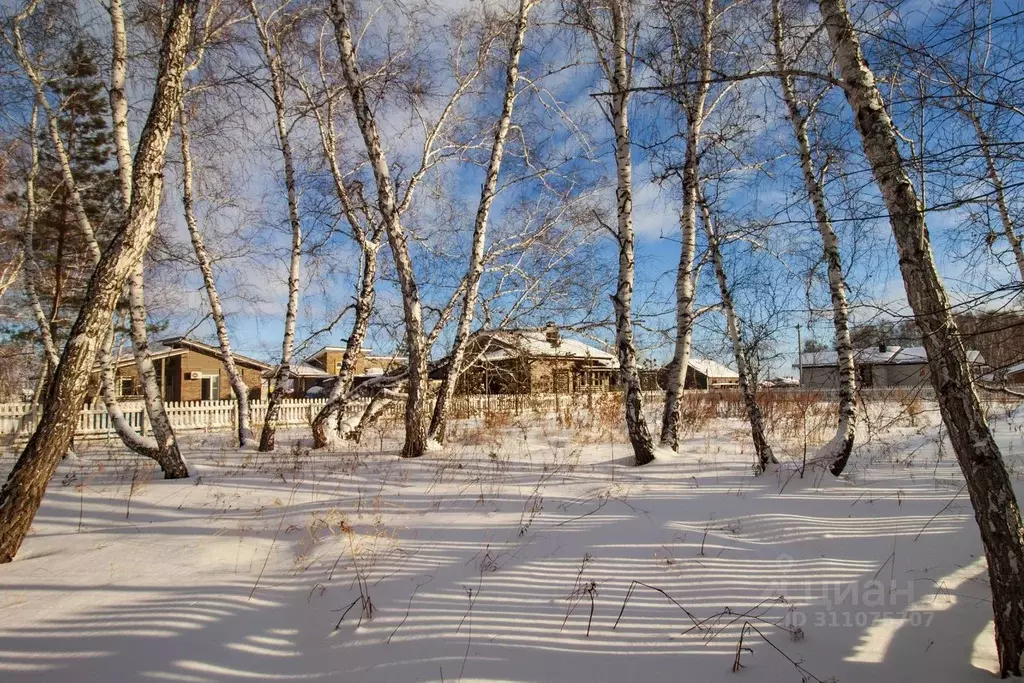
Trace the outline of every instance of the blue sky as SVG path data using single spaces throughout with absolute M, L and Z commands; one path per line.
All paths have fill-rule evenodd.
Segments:
M 729 225 L 772 224 L 758 235 L 758 246 L 736 241 L 725 248 L 742 316 L 754 328 L 774 329 L 776 357 L 770 363 L 776 373 L 791 374 L 797 324 L 803 325 L 804 337 L 831 343 L 826 293 L 819 276 L 808 289 L 806 272 L 820 248 L 792 155 L 790 134 L 772 81 L 750 81 L 736 87 L 738 104 L 752 112 L 741 148 L 745 160 L 762 166 L 713 183 L 720 220 Z M 225 171 L 209 183 L 229 181 L 224 198 L 203 201 L 204 225 L 211 247 L 218 255 L 218 282 L 227 301 L 235 347 L 243 353 L 269 359 L 279 353 L 285 292 L 287 226 L 283 191 L 268 102 L 251 93 L 222 103 L 231 140 L 198 139 L 196 155 L 202 178 L 215 163 Z M 558 168 L 576 175 L 578 194 L 593 193 L 602 207 L 612 206 L 614 177 L 610 128 L 592 94 L 606 89 L 585 37 L 572 37 L 546 21 L 530 30 L 523 59 L 524 85 L 514 120 L 542 156 L 572 159 Z M 658 185 L 651 176 L 660 165 L 652 147 L 680 128 L 678 114 L 653 95 L 642 94 L 631 103 L 637 253 L 636 312 L 643 355 L 659 362 L 672 353 L 663 334 L 672 327 L 674 273 L 679 256 L 679 190 L 671 181 Z M 863 323 L 881 314 L 905 314 L 904 296 L 888 225 L 840 93 L 832 92 L 822 104 L 826 122 L 814 133 L 843 152 L 841 170 L 829 178 L 828 191 L 853 294 L 854 320 Z M 431 172 L 419 191 L 407 223 L 425 240 L 414 248 L 427 302 L 435 305 L 447 298 L 452 277 L 436 280 L 443 267 L 455 267 L 467 240 L 484 171 L 476 164 L 449 161 Z M 320 326 L 350 299 L 356 263 L 352 242 L 339 233 L 330 238 L 316 258 L 306 258 L 299 340 Z M 931 213 L 929 220 L 939 267 L 955 298 L 1010 280 L 1012 271 L 989 258 L 966 254 L 963 210 Z M 197 272 L 157 273 L 152 313 L 169 321 L 171 334 L 189 330 L 203 319 L 205 304 Z M 379 110 L 393 164 L 412 169 L 421 136 L 400 103 L 389 102 Z M 320 170 L 304 163 L 301 181 L 305 231 L 312 242 L 340 226 L 320 211 L 329 201 Z M 382 351 L 394 349 L 400 310 L 395 286 L 386 278 L 377 289 L 381 316 L 371 333 L 370 344 Z M 526 182 L 497 198 L 491 225 L 514 225 L 524 205 L 544 195 L 539 182 Z M 501 83 L 500 60 L 494 59 L 489 74 L 459 112 L 494 120 Z M 176 243 L 187 244 L 178 194 L 173 140 L 163 230 Z M 581 266 L 581 275 L 610 284 L 614 278 L 614 242 L 605 235 Z M 731 364 L 721 332 L 721 315 L 712 312 L 700 321 L 696 335 L 697 350 Z M 938 113 L 928 124 L 929 141 L 936 149 L 952 146 L 961 133 Z M 322 344 L 341 344 L 349 331 L 346 318 L 332 331 L 312 340 L 309 351 Z M 904 5 L 912 29 L 936 41 L 925 16 Z M 295 135 L 299 151 L 316 150 L 308 124 L 298 123 Z M 384 15 L 364 39 L 368 54 L 389 27 Z M 709 272 L 701 281 L 701 304 L 715 303 L 717 294 Z M 451 89 L 451 74 L 439 66 L 432 75 L 439 94 Z M 349 120 L 343 127 L 344 141 L 357 156 L 362 145 Z M 524 166 L 514 155 L 506 158 L 503 179 L 523 173 Z M 873 55 L 886 46 L 864 42 L 876 69 L 884 73 L 886 61 Z M 893 116 L 910 131 L 909 109 L 896 103 Z M 586 331 L 589 337 L 610 342 L 610 328 Z M 133 85 L 136 101 L 144 101 L 145 77 Z M 611 319 L 605 288 L 598 316 Z M 953 190 L 936 189 L 929 204 L 938 203 Z M 194 331 L 198 336 L 211 335 L 208 321 Z M 649 74 L 638 68 L 637 83 L 651 82 Z M 416 46 L 437 57 L 441 46 Z M 141 125 L 143 112 L 133 112 L 133 128 Z M 576 311 L 566 310 L 561 320 L 574 320 Z M 463 236 L 454 238 L 443 229 L 457 228 Z M 434 355 L 443 354 L 444 334 Z M 551 19 L 538 9 L 534 19 Z

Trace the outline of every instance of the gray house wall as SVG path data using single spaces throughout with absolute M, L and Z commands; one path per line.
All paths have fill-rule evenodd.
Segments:
M 807 388 L 831 390 L 839 388 L 837 367 L 805 367 L 801 369 L 800 385 Z
M 915 387 L 927 384 L 930 379 L 928 366 L 924 363 L 910 363 L 908 364 L 874 364 L 866 366 L 857 366 L 857 382 L 862 387 Z M 837 369 L 833 367 L 815 367 L 802 367 L 800 379 L 800 386 L 811 389 L 836 390 L 839 386 Z

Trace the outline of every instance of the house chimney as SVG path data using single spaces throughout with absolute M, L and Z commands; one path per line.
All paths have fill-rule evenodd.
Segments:
M 554 322 L 548 322 L 545 328 L 545 336 L 548 343 L 554 348 L 558 348 L 561 344 L 559 331 Z
M 880 341 L 878 344 L 878 351 L 883 353 L 887 351 L 887 345 L 885 341 Z

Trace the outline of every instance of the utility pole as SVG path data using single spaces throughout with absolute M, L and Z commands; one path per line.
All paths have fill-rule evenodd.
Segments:
M 803 347 L 802 343 L 801 326 L 799 323 L 795 325 L 797 334 L 797 347 L 798 373 L 798 382 L 801 386 L 803 384 L 802 369 L 803 369 L 802 362 L 802 352 Z

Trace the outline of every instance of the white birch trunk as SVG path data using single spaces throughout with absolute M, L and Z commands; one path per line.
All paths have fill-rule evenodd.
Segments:
M 254 0 L 250 0 L 249 9 L 255 23 L 270 75 L 277 136 L 284 166 L 289 218 L 291 230 L 291 248 L 288 283 L 288 297 L 285 314 L 281 356 L 274 378 L 274 388 L 269 398 L 259 443 L 259 451 L 266 452 L 274 450 L 277 419 L 284 390 L 284 381 L 290 377 L 297 314 L 302 248 L 302 229 L 298 206 L 298 198 L 293 159 L 286 116 L 285 75 L 279 49 L 265 21 L 261 18 Z
M 48 378 L 49 372 L 59 364 L 59 355 L 52 336 L 49 322 L 42 308 L 35 285 L 41 278 L 34 250 L 34 236 L 37 217 L 37 207 L 35 193 L 35 183 L 39 170 L 39 155 L 37 125 L 37 114 L 38 106 L 34 104 L 32 110 L 29 126 L 30 154 L 30 167 L 26 182 L 26 210 L 23 229 L 24 281 L 26 295 L 40 333 L 46 360 L 41 376 Z
M 654 461 L 654 444 L 642 411 L 643 403 L 635 352 L 631 313 L 635 266 L 631 166 L 631 146 L 628 116 L 629 89 L 631 82 L 628 61 L 628 20 L 621 0 L 611 2 L 612 27 L 611 62 L 609 71 L 611 96 L 610 108 L 615 138 L 615 156 L 617 176 L 617 239 L 619 248 L 617 289 L 613 299 L 616 318 L 616 346 L 624 392 L 626 424 L 637 467 Z
M 50 386 L 40 422 L 0 491 L 0 563 L 12 561 L 34 519 L 50 479 L 71 444 L 78 417 L 85 399 L 94 359 L 111 325 L 112 313 L 122 290 L 137 263 L 142 260 L 155 229 L 160 203 L 166 147 L 181 99 L 186 54 L 197 0 L 175 0 L 170 8 L 149 115 L 140 137 L 133 173 L 134 196 L 130 211 L 92 276 L 84 304 L 73 327 Z M 188 476 L 184 469 L 176 476 Z
M 769 464 L 773 464 L 778 462 L 766 437 L 762 411 L 756 400 L 756 377 L 752 376 L 743 343 L 738 318 L 729 286 L 718 238 L 715 232 L 707 205 L 701 200 L 701 208 L 704 226 L 708 241 L 708 247 L 719 286 L 723 310 L 726 318 L 727 330 L 732 345 L 737 368 L 739 387 L 751 429 L 751 433 L 755 456 L 754 473 L 763 473 Z
M 533 2 L 529 0 L 520 0 L 516 29 L 509 51 L 503 105 L 496 129 L 488 165 L 475 219 L 470 258 L 466 279 L 466 289 L 452 347 L 449 354 L 448 370 L 444 377 L 435 403 L 427 438 L 443 444 L 449 406 L 462 371 L 465 352 L 469 338 L 484 265 L 484 254 L 489 213 L 495 196 L 505 145 L 515 101 L 519 72 L 519 64 L 528 24 L 528 14 Z
M 666 369 L 666 386 L 660 440 L 662 446 L 678 451 L 680 423 L 680 398 L 684 389 L 691 352 L 694 315 L 695 288 L 693 263 L 696 254 L 697 210 L 699 183 L 699 155 L 702 130 L 706 114 L 705 107 L 710 85 L 712 54 L 713 0 L 701 0 L 700 10 L 701 22 L 701 49 L 699 67 L 699 82 L 695 87 L 692 101 L 687 112 L 687 135 L 682 178 L 681 249 L 676 282 L 676 333 L 673 357 Z
M 328 93 L 326 115 L 322 115 L 313 96 L 300 80 L 300 85 L 305 93 L 318 128 L 322 148 L 332 175 L 336 195 L 353 232 L 353 236 L 361 248 L 360 278 L 353 307 L 353 323 L 342 358 L 340 368 L 327 401 L 315 417 L 311 425 L 314 449 L 327 446 L 327 425 L 332 414 L 338 413 L 339 428 L 345 414 L 354 377 L 355 366 L 367 333 L 374 303 L 376 276 L 381 235 L 380 223 L 373 224 L 368 212 L 362 211 L 368 225 L 364 225 L 344 183 L 344 175 L 338 162 L 336 136 L 334 124 L 334 98 Z
M 378 195 L 377 202 L 395 264 L 402 295 L 405 324 L 405 340 L 409 358 L 408 377 L 408 391 L 405 415 L 405 440 L 401 453 L 402 457 L 419 457 L 425 452 L 426 436 L 424 421 L 424 408 L 427 385 L 427 346 L 423 328 L 421 303 L 405 232 L 402 227 L 395 189 L 375 118 L 366 97 L 347 14 L 343 0 L 331 0 L 331 14 L 343 73 L 374 177 Z
M 814 166 L 808 132 L 808 119 L 799 106 L 792 76 L 787 73 L 788 63 L 783 46 L 783 20 L 779 0 L 773 0 L 773 34 L 775 54 L 781 89 L 797 144 L 805 191 L 814 211 L 816 225 L 822 241 L 823 254 L 826 264 L 832 306 L 839 387 L 839 422 L 834 437 L 815 454 L 815 460 L 826 463 L 834 476 L 839 476 L 845 468 L 854 444 L 856 429 L 856 404 L 855 400 L 856 378 L 852 345 L 848 322 L 848 304 L 838 240 L 827 209 L 822 185 Z
M 15 52 L 20 64 L 33 84 L 36 104 L 44 111 L 47 121 L 47 128 L 70 199 L 75 220 L 89 247 L 94 266 L 98 267 L 101 257 L 101 249 L 90 220 L 85 210 L 80 191 L 72 170 L 70 158 L 60 134 L 56 115 L 44 94 L 44 85 L 39 75 L 25 54 L 20 34 L 20 28 L 15 27 Z M 114 389 L 109 387 L 101 393 L 115 429 L 125 446 L 137 453 L 157 460 L 168 479 L 174 478 L 184 471 L 187 477 L 187 468 L 176 447 L 170 449 L 153 451 L 151 441 L 140 436 L 123 417 Z M 110 362 L 109 354 L 99 353 L 101 368 L 101 384 L 110 381 L 115 371 L 104 364 Z M 119 168 L 123 191 L 126 181 L 130 188 L 131 166 L 126 170 Z M 126 217 L 131 207 L 126 201 L 124 208 Z M 28 15 L 35 7 L 32 3 L 24 16 Z M 119 50 L 115 39 L 115 53 Z M 119 145 L 119 163 L 122 158 Z M 113 62 L 116 70 L 118 59 Z M 115 125 L 115 140 L 118 132 Z M 120 132 L 126 134 L 124 126 Z
M 195 210 L 195 193 L 193 185 L 194 172 L 190 148 L 190 136 L 187 113 L 182 106 L 179 121 L 180 143 L 183 167 L 182 174 L 182 191 L 184 215 L 198 265 L 203 278 L 212 317 L 215 326 L 221 357 L 231 388 L 236 400 L 238 439 L 240 448 L 254 445 L 249 416 L 249 389 L 234 361 L 224 313 L 212 270 L 212 262 L 200 232 Z
M 942 417 L 966 481 L 988 562 L 1000 676 L 1021 675 L 1021 655 L 1024 650 L 1024 540 L 1019 509 L 1010 479 L 978 399 L 964 346 L 951 313 L 950 302 L 936 269 L 922 207 L 898 148 L 896 132 L 872 73 L 863 56 L 853 23 L 843 0 L 819 0 L 819 7 L 864 151 L 889 213 L 907 297 L 921 332 Z
M 149 347 L 144 289 L 144 268 L 141 260 L 129 280 L 130 334 L 136 366 L 143 392 L 146 409 L 161 458 L 180 460 L 181 454 L 171 425 L 166 413 Z M 109 94 L 113 132 L 124 211 L 129 212 L 132 196 L 132 163 L 128 124 L 128 106 L 125 90 L 127 63 L 127 37 L 121 0 L 111 0 L 108 10 L 111 18 L 112 36 L 112 54 L 110 88 Z

